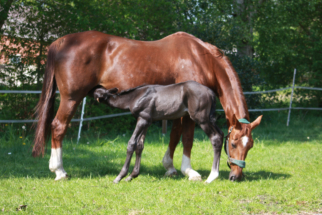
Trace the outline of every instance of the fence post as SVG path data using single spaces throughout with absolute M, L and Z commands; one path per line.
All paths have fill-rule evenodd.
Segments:
M 290 101 L 289 109 L 287 122 L 287 126 L 289 126 L 290 116 L 292 105 L 292 99 L 294 90 L 295 80 L 296 72 L 296 68 L 294 69 L 293 82 L 292 89 Z
M 82 109 L 80 122 L 79 127 L 78 136 L 77 141 L 77 145 L 79 142 L 80 136 L 82 127 L 83 119 L 84 112 L 86 101 L 86 95 L 83 99 Z
M 167 120 L 162 120 L 162 134 L 166 134 L 167 132 Z

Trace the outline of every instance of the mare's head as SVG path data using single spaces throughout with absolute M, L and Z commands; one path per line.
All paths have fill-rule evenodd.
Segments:
M 93 93 L 93 95 L 94 99 L 101 103 L 109 104 L 108 102 L 110 98 L 110 97 L 115 96 L 115 92 L 116 94 L 118 90 L 118 88 L 106 89 L 102 87 L 95 89 Z
M 262 115 L 250 124 L 246 119 L 238 120 L 234 116 L 234 123 L 230 126 L 229 131 L 225 144 L 225 150 L 228 156 L 228 164 L 231 169 L 229 176 L 229 180 L 233 181 L 241 179 L 243 175 L 242 170 L 245 166 L 245 160 L 248 152 L 253 146 L 253 139 L 251 133 L 253 129 L 257 127 L 260 123 L 262 118 Z

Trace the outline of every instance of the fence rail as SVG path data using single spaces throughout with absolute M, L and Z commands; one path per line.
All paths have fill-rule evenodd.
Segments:
M 121 113 L 106 115 L 93 117 L 83 118 L 83 121 L 88 121 L 100 119 L 111 118 L 120 116 L 129 115 L 132 113 L 130 112 L 123 112 L 125 113 Z M 287 107 L 285 108 L 276 108 L 258 109 L 250 109 L 247 111 L 252 112 L 258 112 L 265 111 L 263 112 L 270 111 L 278 111 L 289 110 L 289 108 Z M 39 121 L 37 120 L 0 120 L 0 123 L 33 123 Z M 313 108 L 297 107 L 293 107 L 290 109 L 301 110 L 322 110 L 322 108 Z M 80 119 L 72 119 L 71 122 L 79 122 L 82 120 Z M 225 110 L 221 109 L 217 109 L 216 111 L 222 112 Z
M 23 90 L 0 90 L 0 94 L 1 93 L 7 94 L 5 93 L 14 94 L 41 94 L 41 91 Z M 244 95 L 257 94 L 271 93 L 273 92 L 282 91 L 290 89 L 292 89 L 292 87 L 288 87 L 286 88 L 276 89 L 264 91 L 245 92 L 244 91 Z M 308 87 L 294 86 L 294 89 L 302 89 L 313 90 L 317 90 L 322 91 L 322 88 L 310 87 Z M 59 91 L 57 91 L 55 92 L 59 94 Z
M 83 121 L 88 121 L 100 119 L 116 117 L 121 116 L 128 115 L 132 114 L 130 112 L 126 112 L 124 113 L 120 113 L 107 115 L 92 117 L 83 118 L 82 122 Z M 257 109 L 250 109 L 247 111 L 252 112 L 271 111 L 275 111 L 290 110 L 288 109 L 290 108 L 287 107 L 283 108 L 277 108 Z M 31 120 L 0 120 L 0 123 L 33 123 L 38 121 L 39 120 L 35 120 L 29 119 Z M 244 94 L 253 94 L 264 93 L 268 93 L 292 89 L 292 87 L 287 87 L 289 88 L 284 88 L 272 90 L 265 91 L 249 92 L 244 92 Z M 0 90 L 0 93 L 32 93 L 36 94 L 37 93 L 41 93 L 41 91 L 23 91 L 11 90 L 13 91 Z M 302 110 L 322 110 L 322 108 L 304 107 L 291 107 L 291 109 Z M 293 88 L 312 90 L 322 90 L 322 88 L 304 87 L 295 87 Z M 80 119 L 73 119 L 70 121 L 75 122 L 79 122 L 82 120 Z M 217 109 L 217 111 L 223 112 L 225 110 L 221 109 Z
M 290 115 L 292 109 L 299 110 L 317 110 L 321 111 L 322 109 L 322 108 L 308 107 L 292 107 L 292 101 L 294 90 L 294 89 L 317 90 L 322 91 L 322 88 L 311 87 L 293 86 L 295 85 L 295 81 L 296 69 L 294 69 L 293 82 L 292 87 L 289 87 L 264 91 L 248 92 L 244 92 L 245 95 L 260 94 L 270 93 L 292 89 L 292 91 L 290 103 L 289 107 L 282 108 L 278 108 L 256 109 L 250 109 L 247 111 L 251 112 L 272 111 L 276 111 L 289 110 L 287 122 L 287 126 L 289 125 Z M 128 115 L 132 114 L 129 112 L 121 113 L 106 115 L 93 117 L 83 118 L 84 111 L 86 100 L 86 96 L 83 100 L 83 104 L 81 116 L 81 119 L 73 119 L 70 121 L 75 122 L 80 122 L 80 123 L 78 138 L 79 141 L 82 124 L 83 121 L 89 121 L 93 120 L 109 118 L 127 115 Z M 22 90 L 0 90 L 0 93 L 4 93 L 25 94 L 40 94 L 41 92 L 42 91 Z M 33 123 L 39 121 L 37 120 L 33 120 L 29 119 L 31 120 L 0 120 L 0 123 Z M 219 109 L 216 111 L 224 111 L 223 109 Z M 57 94 L 60 91 L 56 91 Z

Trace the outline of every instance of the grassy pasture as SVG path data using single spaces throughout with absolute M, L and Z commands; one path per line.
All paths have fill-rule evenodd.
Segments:
M 116 185 L 112 182 L 119 172 L 125 160 L 127 142 L 131 135 L 130 131 L 124 134 L 115 133 L 97 137 L 98 133 L 88 132 L 83 134 L 82 142 L 76 146 L 76 134 L 71 138 L 67 137 L 64 143 L 64 168 L 71 177 L 70 180 L 54 182 L 55 175 L 48 170 L 49 148 L 44 158 L 33 159 L 30 154 L 32 141 L 31 137 L 23 138 L 16 137 L 8 132 L 0 135 L 0 213 L 15 213 L 18 205 L 27 205 L 26 209 L 20 212 L 31 214 L 205 214 L 313 214 L 322 213 L 322 141 L 322 118 L 320 112 L 312 112 L 311 116 L 296 116 L 293 110 L 290 127 L 286 127 L 286 112 L 276 113 L 273 118 L 264 116 L 262 124 L 253 131 L 254 147 L 249 153 L 246 161 L 245 178 L 240 182 L 232 182 L 228 181 L 229 170 L 226 164 L 226 156 L 223 149 L 220 167 L 220 177 L 211 184 L 205 184 L 201 182 L 191 182 L 179 172 L 177 176 L 170 178 L 163 177 L 165 171 L 161 162 L 169 141 L 169 133 L 163 137 L 160 128 L 151 127 L 148 132 L 142 159 L 141 175 L 130 183 L 123 181 Z M 197 128 L 195 132 L 194 145 L 192 153 L 192 166 L 206 179 L 209 174 L 213 158 L 212 148 L 208 139 L 201 129 Z M 182 151 L 182 143 L 176 150 L 174 161 L 175 167 L 180 170 Z M 134 162 L 134 158 L 131 165 L 131 172 Z

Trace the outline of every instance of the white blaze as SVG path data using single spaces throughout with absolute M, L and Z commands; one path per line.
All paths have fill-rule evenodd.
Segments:
M 245 148 L 247 144 L 249 139 L 248 138 L 247 136 L 243 136 L 242 139 L 242 143 Z

